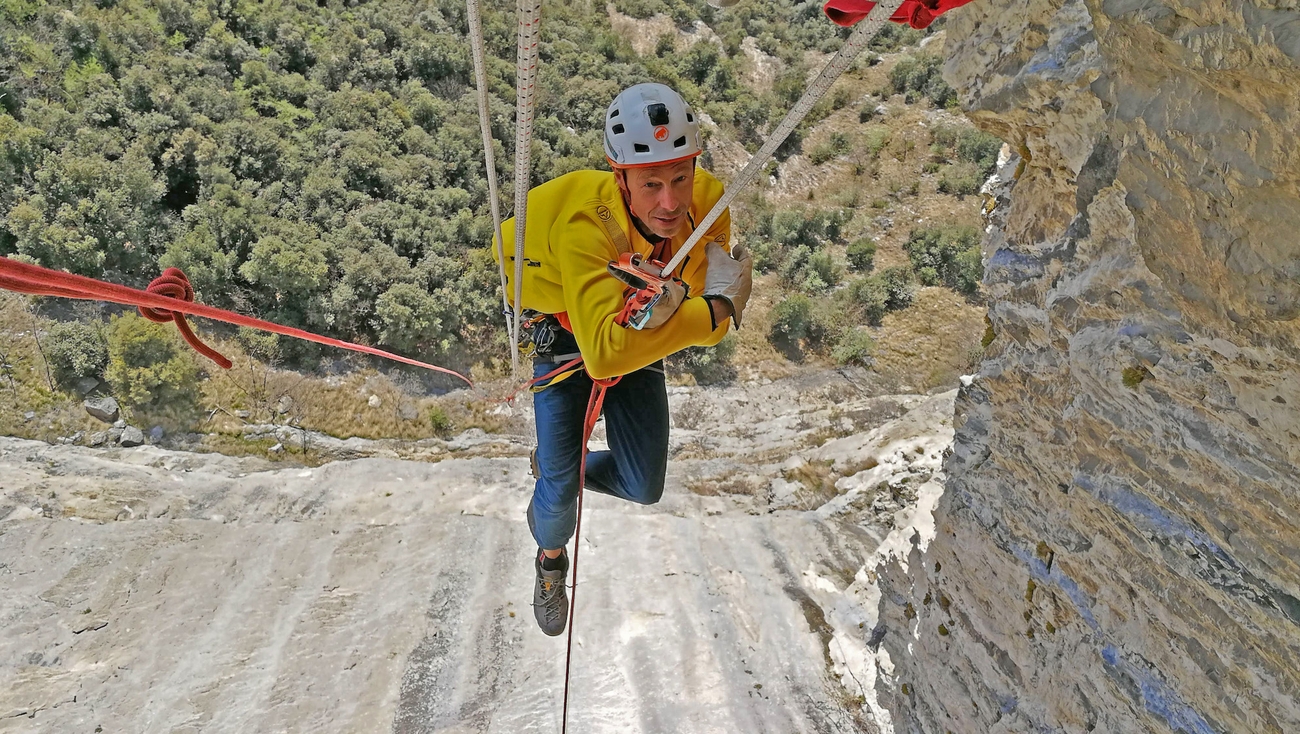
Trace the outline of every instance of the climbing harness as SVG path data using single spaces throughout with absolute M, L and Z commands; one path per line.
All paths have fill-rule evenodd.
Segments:
M 741 191 L 756 178 L 777 149 L 856 58 L 860 55 L 904 0 L 883 0 L 872 9 L 868 18 L 855 26 L 850 36 L 774 130 L 760 149 L 728 184 L 723 195 L 699 224 L 674 257 L 666 263 L 661 273 L 666 276 L 676 269 Z
M 189 327 L 183 315 L 196 316 L 275 333 L 326 345 L 368 354 L 457 377 L 472 386 L 470 379 L 451 370 L 375 348 L 331 338 L 193 302 L 194 292 L 185 274 L 179 268 L 168 268 L 143 291 L 119 285 L 0 257 L 0 288 L 29 295 L 103 301 L 137 307 L 144 317 L 156 322 L 174 321 L 189 345 L 225 369 L 232 367 L 231 361 L 202 342 Z

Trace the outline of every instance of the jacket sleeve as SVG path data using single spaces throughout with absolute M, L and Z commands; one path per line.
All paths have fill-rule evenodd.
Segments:
M 709 243 L 716 241 L 729 252 L 735 243 L 731 236 L 731 221 L 729 207 L 719 217 L 687 257 L 681 270 L 683 279 L 700 287 L 692 287 L 692 293 L 698 295 L 702 293 L 707 275 L 707 262 L 706 249 Z M 694 346 L 714 346 L 722 340 L 729 330 L 728 325 L 732 323 L 732 318 L 727 318 L 709 336 Z
M 599 223 L 583 211 L 566 221 L 557 222 L 551 234 L 564 285 L 564 298 L 567 312 L 588 373 L 594 378 L 605 378 L 632 372 L 687 347 L 717 342 L 726 334 L 726 323 L 713 330 L 709 304 L 703 298 L 687 298 L 669 320 L 657 328 L 640 331 L 619 326 L 613 321 L 624 305 L 624 285 L 607 272 L 607 264 L 617 257 L 617 251 L 609 241 Z

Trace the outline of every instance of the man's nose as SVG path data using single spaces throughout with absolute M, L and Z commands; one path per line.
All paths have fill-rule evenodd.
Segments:
M 657 204 L 660 209 L 670 212 L 676 212 L 680 204 L 680 200 L 671 187 L 663 187 L 657 199 Z

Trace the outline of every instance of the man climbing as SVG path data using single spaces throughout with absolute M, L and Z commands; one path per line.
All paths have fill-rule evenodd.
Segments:
M 628 287 L 607 268 L 624 253 L 635 252 L 648 261 L 667 262 L 723 194 L 721 182 L 695 164 L 701 148 L 699 123 L 692 108 L 672 89 L 662 84 L 638 84 L 618 94 L 606 113 L 604 149 L 613 172 L 575 171 L 532 189 L 528 196 L 522 302 L 525 309 L 525 346 L 534 352 L 534 377 L 545 377 L 581 356 L 584 366 L 553 376 L 533 389 L 538 445 L 533 455 L 534 492 L 526 515 L 537 545 L 534 615 L 546 635 L 561 635 L 568 621 L 568 599 L 565 587 L 569 564 L 565 547 L 575 531 L 586 410 L 594 379 L 623 377 L 607 391 L 604 404 L 608 449 L 587 455 L 585 486 L 599 492 L 643 504 L 657 503 L 663 491 L 667 463 L 669 413 L 662 358 L 688 347 L 716 345 L 726 334 L 730 319 L 739 327 L 752 285 L 752 262 L 742 248 L 731 248 L 730 216 L 725 212 L 681 265 L 661 297 L 631 325 L 622 326 Z M 514 218 L 503 223 L 503 242 L 514 242 Z

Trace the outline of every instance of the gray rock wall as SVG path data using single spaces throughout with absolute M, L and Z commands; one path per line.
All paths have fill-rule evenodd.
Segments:
M 1300 243 L 1300 4 L 1295 0 L 1237 2 L 1178 0 L 985 0 L 952 13 L 945 72 L 977 124 L 1006 138 L 1017 152 L 991 215 L 986 250 L 993 336 L 979 378 L 957 398 L 957 433 L 933 543 L 882 569 L 881 642 L 893 668 L 877 684 L 898 731 L 953 732 L 1089 731 L 1300 732 Z

